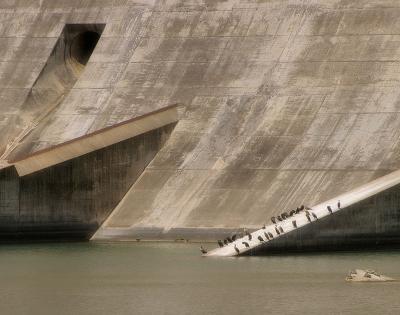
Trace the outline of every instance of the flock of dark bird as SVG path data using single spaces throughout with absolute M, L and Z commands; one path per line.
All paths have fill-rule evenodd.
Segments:
M 310 223 L 312 222 L 311 215 L 315 220 L 319 220 L 317 216 L 310 208 L 303 205 L 295 209 L 288 212 L 284 212 L 276 217 L 271 217 L 271 221 L 275 226 L 275 231 L 277 235 L 284 233 L 283 227 L 275 225 L 288 219 L 294 215 L 304 212 L 306 215 L 307 219 Z M 233 236 L 225 238 L 224 240 L 217 240 L 219 247 L 223 247 L 231 243 L 235 242 L 237 238 L 245 237 L 242 235 L 234 234 Z M 268 241 L 274 238 L 273 233 L 264 231 L 264 236 Z M 245 229 L 244 232 L 250 242 L 253 238 L 251 234 Z M 246 248 L 250 247 L 249 243 L 243 240 L 242 243 Z M 266 241 L 261 236 L 256 237 L 261 243 Z M 327 209 L 331 215 L 333 212 L 332 208 L 328 204 Z M 294 228 L 297 228 L 297 224 L 296 220 L 292 220 L 292 224 Z M 200 250 L 204 255 L 208 252 L 201 246 Z M 235 243 L 234 248 L 239 255 L 240 251 Z M 339 200 L 337 204 L 338 209 L 342 208 Z M 265 224 L 261 229 L 266 229 Z

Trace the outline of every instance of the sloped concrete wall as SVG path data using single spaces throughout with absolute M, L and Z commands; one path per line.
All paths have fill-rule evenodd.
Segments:
M 302 204 L 316 204 L 399 168 L 400 92 L 399 88 L 400 30 L 400 3 L 394 0 L 330 1 L 226 0 L 82 1 L 11 1 L 1 8 L 1 39 L 16 42 L 3 45 L 7 57 L 0 65 L 1 116 L 0 131 L 12 127 L 12 120 L 23 114 L 19 99 L 28 92 L 41 68 L 42 56 L 51 51 L 51 43 L 60 33 L 65 23 L 105 23 L 105 29 L 82 75 L 58 108 L 23 140 L 23 153 L 28 154 L 55 144 L 61 143 L 169 104 L 180 103 L 186 105 L 179 122 L 166 145 L 153 160 L 104 228 L 154 228 L 167 232 L 175 228 L 235 228 L 239 226 L 258 227 L 272 215 Z M 14 48 L 36 45 L 34 50 Z M 27 61 L 36 58 L 37 64 Z
M 82 156 L 25 176 L 20 178 L 13 167 L 0 170 L 0 241 L 18 239 L 89 239 L 119 202 L 132 184 L 135 182 L 166 140 L 174 127 L 172 124 Z
M 400 185 L 396 186 L 334 214 L 314 222 L 302 228 L 284 235 L 248 253 L 250 255 L 286 251 L 341 250 L 366 249 L 364 248 L 377 249 L 386 246 L 400 246 Z

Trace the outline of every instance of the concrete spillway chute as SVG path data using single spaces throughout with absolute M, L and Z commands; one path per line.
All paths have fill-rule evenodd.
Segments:
M 276 240 L 292 232 L 310 225 L 329 216 L 335 215 L 339 212 L 344 212 L 349 207 L 390 188 L 400 183 L 400 171 L 396 171 L 351 191 L 314 206 L 310 210 L 306 210 L 282 221 L 266 226 L 232 242 L 223 247 L 211 251 L 203 256 L 233 256 L 244 255 L 254 253 L 263 248 L 267 244 Z M 266 238 L 265 233 L 274 236 L 271 238 Z

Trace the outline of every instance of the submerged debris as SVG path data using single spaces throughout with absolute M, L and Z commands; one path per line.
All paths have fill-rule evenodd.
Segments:
M 348 276 L 347 276 L 345 280 L 347 281 L 354 282 L 382 282 L 395 281 L 395 279 L 382 275 L 373 270 L 369 269 L 365 270 L 359 269 L 355 269 L 357 270 L 350 271 Z

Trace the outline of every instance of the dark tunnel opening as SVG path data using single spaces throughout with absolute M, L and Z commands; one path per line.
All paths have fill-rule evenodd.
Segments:
M 71 44 L 70 49 L 70 56 L 75 60 L 81 64 L 86 65 L 100 38 L 100 34 L 94 31 L 86 31 L 79 34 L 74 37 Z

